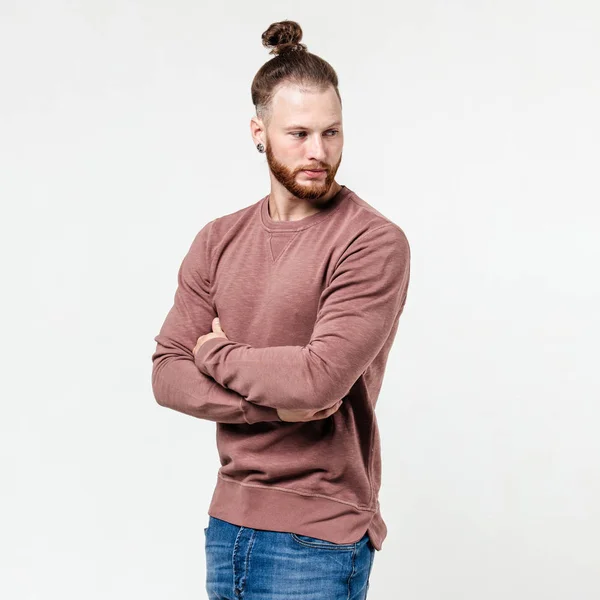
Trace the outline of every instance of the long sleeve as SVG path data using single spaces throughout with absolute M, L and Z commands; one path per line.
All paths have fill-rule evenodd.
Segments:
M 240 393 L 251 403 L 278 408 L 320 410 L 328 407 L 344 397 L 380 351 L 396 325 L 405 303 L 410 275 L 410 248 L 404 232 L 395 223 L 387 223 L 359 235 L 347 246 L 337 263 L 329 282 L 321 294 L 316 321 L 309 344 L 302 346 L 278 346 L 257 348 L 230 340 L 215 338 L 207 340 L 196 353 L 195 361 L 199 370 L 223 385 Z
M 178 271 L 178 282 L 173 305 L 168 313 L 159 333 L 154 339 L 158 343 L 152 357 L 152 387 L 154 396 L 159 405 L 199 418 L 216 422 L 246 424 L 262 421 L 281 421 L 275 409 L 250 403 L 241 395 L 220 385 L 198 369 L 194 361 L 193 349 L 199 336 L 212 331 L 212 320 L 217 316 L 210 298 L 209 263 L 207 252 L 207 242 L 212 222 L 208 222 L 196 236 Z

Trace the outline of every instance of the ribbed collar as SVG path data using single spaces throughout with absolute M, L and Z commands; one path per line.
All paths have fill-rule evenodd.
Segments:
M 265 196 L 260 202 L 260 214 L 261 222 L 264 228 L 269 231 L 298 231 L 311 226 L 331 216 L 351 193 L 350 189 L 343 184 L 339 191 L 329 199 L 325 206 L 318 212 L 298 220 L 290 221 L 281 221 L 272 219 L 269 213 L 268 203 L 270 195 Z

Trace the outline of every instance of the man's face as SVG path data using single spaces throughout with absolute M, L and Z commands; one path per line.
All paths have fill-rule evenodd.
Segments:
M 330 86 L 324 92 L 313 88 L 307 90 L 291 84 L 285 84 L 274 94 L 271 107 L 271 118 L 266 130 L 266 156 L 270 169 L 277 181 L 296 197 L 309 200 L 317 199 L 326 194 L 333 182 L 342 158 L 343 138 L 341 106 L 335 90 Z M 304 170 L 320 170 L 320 173 L 308 173 Z

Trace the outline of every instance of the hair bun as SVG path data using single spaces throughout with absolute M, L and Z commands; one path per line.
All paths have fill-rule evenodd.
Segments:
M 288 20 L 274 23 L 261 35 L 263 47 L 272 48 L 270 54 L 280 55 L 292 51 L 298 51 L 307 49 L 306 45 L 300 43 L 303 33 L 301 27 L 297 22 Z

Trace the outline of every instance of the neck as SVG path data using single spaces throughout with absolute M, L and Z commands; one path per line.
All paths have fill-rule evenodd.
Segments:
M 314 200 L 306 200 L 298 197 L 292 194 L 277 181 L 273 177 L 268 205 L 271 218 L 278 221 L 293 221 L 301 219 L 321 211 L 321 206 L 326 205 L 329 200 L 339 192 L 342 187 L 340 184 L 334 181 L 327 192 L 319 198 Z

